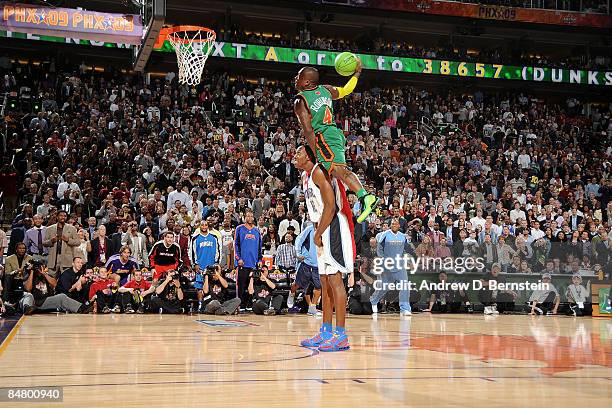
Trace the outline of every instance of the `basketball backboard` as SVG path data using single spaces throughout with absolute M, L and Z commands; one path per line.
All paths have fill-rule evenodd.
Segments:
M 139 6 L 143 21 L 143 36 L 141 44 L 133 47 L 133 69 L 136 71 L 143 71 L 153 50 L 156 41 L 164 24 L 166 15 L 166 0 L 130 0 Z

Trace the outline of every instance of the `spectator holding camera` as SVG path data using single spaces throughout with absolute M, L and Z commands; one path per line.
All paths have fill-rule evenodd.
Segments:
M 63 293 L 55 294 L 55 289 L 57 285 L 57 281 L 55 277 L 50 274 L 48 268 L 38 262 L 33 261 L 26 270 L 27 276 L 24 281 L 24 293 L 22 298 L 19 302 L 19 306 L 22 312 L 26 315 L 32 314 L 35 310 L 46 311 L 63 311 L 73 313 L 89 313 L 90 308 L 82 303 L 72 299 Z
M 245 223 L 240 225 L 236 229 L 234 242 L 235 264 L 238 268 L 236 294 L 242 301 L 242 306 L 246 308 L 247 293 L 249 289 L 249 279 L 253 270 L 262 259 L 262 238 L 258 229 L 255 223 L 253 212 L 249 210 L 245 215 Z
M 229 298 L 228 291 L 228 281 L 222 276 L 220 265 L 210 265 L 206 270 L 206 274 L 204 278 L 203 293 L 204 297 L 200 306 L 201 313 L 220 315 L 231 315 L 236 313 L 242 301 L 238 298 Z
M 150 296 L 155 290 L 153 286 L 143 278 L 143 270 L 135 270 L 133 273 L 133 278 L 118 289 L 121 307 L 127 314 L 131 314 L 135 312 L 142 315 L 145 311 L 145 304 L 148 300 Z
M 156 282 L 165 275 L 167 271 L 172 270 L 176 271 L 180 263 L 181 255 L 181 251 L 179 245 L 173 241 L 175 241 L 175 236 L 173 231 L 167 231 L 162 234 L 162 240 L 155 243 L 149 254 L 149 261 L 151 268 L 155 270 L 153 277 L 154 283 Z
M 184 297 L 179 274 L 176 270 L 168 270 L 165 279 L 156 287 L 155 292 L 157 296 L 153 296 L 149 299 L 148 308 L 151 311 L 158 311 L 161 313 L 179 314 L 183 312 L 182 305 L 182 301 Z
M 72 265 L 72 261 L 74 257 L 74 248 L 80 245 L 80 240 L 77 234 L 76 228 L 70 224 L 66 223 L 68 214 L 64 209 L 57 212 L 57 223 L 50 226 L 45 229 L 43 245 L 49 249 L 48 264 L 49 271 L 52 276 L 57 276 L 61 270 L 68 268 Z
M 252 297 L 253 302 L 252 309 L 255 314 L 262 315 L 274 315 L 280 313 L 283 300 L 283 296 L 279 294 L 274 296 L 273 292 L 276 287 L 276 284 L 268 278 L 268 269 L 264 267 L 261 269 L 257 269 L 251 272 L 249 276 L 250 279 L 248 288 L 248 292 Z

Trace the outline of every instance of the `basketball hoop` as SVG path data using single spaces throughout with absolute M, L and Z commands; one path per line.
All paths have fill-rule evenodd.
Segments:
M 215 32 L 209 28 L 198 26 L 188 26 L 184 25 L 172 27 L 165 29 L 168 41 L 170 42 L 176 53 L 179 70 L 179 83 L 191 85 L 196 85 L 200 83 L 204 66 L 211 51 L 216 37 Z

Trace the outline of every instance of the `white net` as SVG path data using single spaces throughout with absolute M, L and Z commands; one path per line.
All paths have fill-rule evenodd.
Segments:
M 168 34 L 168 39 L 172 45 L 176 53 L 179 70 L 179 83 L 191 85 L 196 85 L 200 83 L 204 67 L 208 57 L 211 53 L 214 41 L 216 37 L 214 31 L 201 29 L 195 27 L 177 31 Z

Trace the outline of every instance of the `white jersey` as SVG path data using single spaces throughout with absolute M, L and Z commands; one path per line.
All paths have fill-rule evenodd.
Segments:
M 319 274 L 324 275 L 332 275 L 338 272 L 345 273 L 349 273 L 353 271 L 354 261 L 355 257 L 353 235 L 350 225 L 350 221 L 341 210 L 344 198 L 343 194 L 344 188 L 336 179 L 332 179 L 331 183 L 335 198 L 335 214 L 331 220 L 330 224 L 322 234 L 322 247 L 317 247 L 317 261 Z M 302 176 L 302 184 L 307 208 L 310 219 L 313 223 L 319 223 L 323 213 L 324 207 L 322 195 L 320 190 L 313 181 L 312 174 L 318 165 L 317 163 L 309 174 L 304 172 Z
M 318 164 L 315 164 L 309 175 L 307 172 L 303 172 L 302 177 L 302 188 L 304 192 L 306 204 L 310 220 L 315 223 L 318 223 L 323 213 L 324 205 L 320 190 L 313 180 L 312 176 Z

